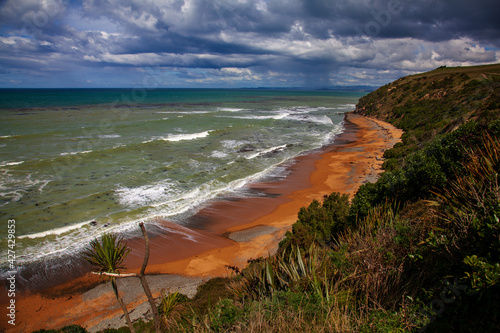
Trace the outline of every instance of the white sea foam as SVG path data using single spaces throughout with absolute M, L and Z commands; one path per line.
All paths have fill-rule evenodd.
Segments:
M 248 143 L 248 141 L 234 140 L 225 140 L 221 141 L 222 146 L 229 149 L 233 149 Z
M 225 152 L 219 151 L 213 151 L 210 156 L 216 158 L 224 158 L 228 156 L 229 155 Z
M 192 140 L 206 137 L 209 135 L 210 131 L 204 131 L 204 132 L 189 134 L 170 134 L 165 138 L 163 138 L 163 140 L 168 141 L 174 141 Z
M 85 150 L 87 151 L 71 152 L 65 152 L 58 154 L 61 156 L 73 155 L 80 154 L 84 154 L 94 152 L 91 150 Z
M 141 143 L 147 143 L 159 140 L 174 142 L 189 140 L 193 140 L 207 137 L 210 133 L 212 131 L 204 131 L 204 132 L 188 134 L 168 134 L 167 136 L 155 137 L 154 137 L 149 140 L 144 141 Z
M 146 219 L 156 216 L 175 217 L 194 209 L 198 209 L 221 194 L 233 192 L 241 188 L 250 182 L 255 181 L 265 175 L 270 173 L 283 160 L 260 172 L 227 183 L 214 179 L 186 191 L 180 191 L 176 189 L 179 184 L 174 184 L 164 181 L 134 188 L 121 187 L 114 192 L 120 204 L 132 208 L 148 206 L 149 209 L 144 217 Z M 280 146 L 274 149 L 285 148 Z
M 7 169 L 2 169 L 2 173 L 0 175 L 0 197 L 4 197 L 0 205 L 1 206 L 9 205 L 11 203 L 17 202 L 21 200 L 26 192 L 32 189 L 37 189 L 41 192 L 46 185 L 50 182 L 50 180 L 44 179 L 37 179 L 33 177 L 31 173 L 26 175 L 22 178 L 18 178 L 11 174 L 11 170 Z
M 205 114 L 214 112 L 212 111 L 198 111 L 192 110 L 194 111 L 158 111 L 153 113 L 162 114 Z
M 347 103 L 349 104 L 345 104 L 341 105 L 335 109 L 342 110 L 354 110 L 356 106 L 357 105 L 353 104 Z
M 165 180 L 159 183 L 140 186 L 131 188 L 127 187 L 121 187 L 116 190 L 115 191 L 119 204 L 128 207 L 137 207 L 154 204 L 160 201 L 164 201 L 172 197 L 176 194 L 174 183 L 168 180 Z
M 261 120 L 271 119 L 278 120 L 285 120 L 307 122 L 313 123 L 328 124 L 333 124 L 331 119 L 325 115 L 314 115 L 309 113 L 317 111 L 321 108 L 314 108 L 302 107 L 300 108 L 294 108 L 277 110 L 272 112 L 272 114 L 264 115 L 258 115 L 222 116 L 218 116 L 221 117 L 238 119 Z
M 198 209 L 210 201 L 223 194 L 232 193 L 244 187 L 249 183 L 256 181 L 269 174 L 280 164 L 286 161 L 283 160 L 261 171 L 243 178 L 234 180 L 228 183 L 221 182 L 217 180 L 212 180 L 193 189 L 175 196 L 168 200 L 150 205 L 153 209 L 149 212 L 151 216 L 159 216 L 157 215 L 168 217 L 177 216 L 194 209 Z
M 281 151 L 285 149 L 287 145 L 279 145 L 281 146 L 277 146 L 266 149 L 250 155 L 245 157 L 247 158 L 245 159 L 251 159 L 268 154 L 268 153 Z
M 327 115 L 317 116 L 307 114 L 291 114 L 285 119 L 290 120 L 313 123 L 324 124 L 329 125 L 334 123 L 332 121 Z
M 22 264 L 39 260 L 45 260 L 51 258 L 57 257 L 64 254 L 75 254 L 82 250 L 88 245 L 91 240 L 101 236 L 104 232 L 115 233 L 120 233 L 125 235 L 129 235 L 135 232 L 138 234 L 138 229 L 137 224 L 145 220 L 141 219 L 118 224 L 102 223 L 93 226 L 90 221 L 83 222 L 60 228 L 56 228 L 46 231 L 38 233 L 19 236 L 20 239 L 40 239 L 40 243 L 34 247 L 25 249 L 19 249 L 16 257 L 18 264 Z
M 289 114 L 290 113 L 279 113 L 281 114 L 271 115 L 257 115 L 237 116 L 219 116 L 222 117 L 238 119 L 260 120 L 273 119 L 278 120 L 286 118 Z
M 5 162 L 1 164 L 0 163 L 0 167 L 9 166 L 13 166 L 18 165 L 24 163 L 24 161 L 15 161 L 11 162 Z
M 325 145 L 330 143 L 333 142 L 336 137 L 343 132 L 344 128 L 344 122 L 339 123 L 341 124 L 335 124 L 331 132 L 326 136 L 325 136 L 323 141 L 321 145 Z
M 108 135 L 98 135 L 99 138 L 118 138 L 122 136 L 118 134 L 110 134 Z
M 17 238 L 22 239 L 26 238 L 33 239 L 46 237 L 50 235 L 59 235 L 67 233 L 73 230 L 79 229 L 86 225 L 90 225 L 90 221 L 86 221 L 88 222 L 83 222 L 76 224 L 58 228 L 53 229 L 38 233 L 23 235 L 17 237 Z
M 219 111 L 234 112 L 238 112 L 243 111 L 246 109 L 238 108 L 232 108 L 220 107 L 216 109 Z
M 43 192 L 43 190 L 45 187 L 50 181 L 51 180 L 44 180 L 46 181 L 42 181 L 42 184 L 38 189 L 39 192 Z

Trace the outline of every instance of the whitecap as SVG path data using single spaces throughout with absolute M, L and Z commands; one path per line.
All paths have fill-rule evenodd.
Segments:
M 285 145 L 282 145 L 269 148 L 247 156 L 246 155 L 246 159 L 252 159 L 261 156 L 265 155 L 272 152 L 278 152 L 283 150 L 287 147 L 286 143 Z
M 262 120 L 271 119 L 278 120 L 286 118 L 289 114 L 290 113 L 279 113 L 281 114 L 273 115 L 259 115 L 237 116 L 226 116 L 226 118 L 241 119 L 258 120 Z
M 322 124 L 331 125 L 333 124 L 333 122 L 329 117 L 325 115 L 321 116 L 317 116 L 298 114 L 293 114 L 289 116 L 288 115 L 287 120 L 291 120 L 305 122 Z
M 210 156 L 216 158 L 224 158 L 228 156 L 228 154 L 224 152 L 218 151 L 213 151 Z
M 24 163 L 24 161 L 15 161 L 11 162 L 5 162 L 1 164 L 0 163 L 0 167 L 9 166 L 13 166 L 18 165 Z
M 214 112 L 212 111 L 196 111 L 192 110 L 194 111 L 158 111 L 153 113 L 160 114 L 180 114 L 178 113 L 187 114 L 205 114 Z
M 88 222 L 84 222 L 67 226 L 58 228 L 56 228 L 41 232 L 37 233 L 18 236 L 16 237 L 20 239 L 27 238 L 31 239 L 42 238 L 46 237 L 50 235 L 61 235 L 77 229 L 79 229 L 86 225 L 90 225 L 90 221 L 86 221 Z
M 224 148 L 233 149 L 241 146 L 245 144 L 248 144 L 248 141 L 234 140 L 224 140 L 220 142 L 222 144 Z
M 238 112 L 246 110 L 247 109 L 237 108 L 230 108 L 224 107 L 220 107 L 216 109 L 219 111 L 234 112 Z
M 80 154 L 84 154 L 94 152 L 91 150 L 85 150 L 87 151 L 71 152 L 64 152 L 59 154 L 60 156 L 73 155 Z
M 173 183 L 166 180 L 159 183 L 140 186 L 138 187 L 120 187 L 115 191 L 119 204 L 128 207 L 138 207 L 146 205 L 150 205 L 160 201 L 163 201 L 171 197 L 176 194 L 173 188 L 174 188 Z
M 336 108 L 336 109 L 341 110 L 347 110 L 345 109 L 351 110 L 355 109 L 356 105 L 355 104 L 351 104 L 350 103 L 346 104 L 343 104 Z
M 193 140 L 203 138 L 208 136 L 211 131 L 204 131 L 204 132 L 188 134 L 169 134 L 165 137 L 153 137 L 152 139 L 141 142 L 143 143 L 147 143 L 158 140 L 161 140 L 173 142 L 189 140 Z
M 42 184 L 38 189 L 39 192 L 43 192 L 43 190 L 45 187 L 50 181 L 51 180 L 44 180 L 46 181 L 42 181 Z

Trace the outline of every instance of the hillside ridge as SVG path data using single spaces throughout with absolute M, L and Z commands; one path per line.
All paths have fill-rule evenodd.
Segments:
M 467 67 L 441 67 L 428 72 L 403 77 L 393 82 L 383 86 L 361 98 L 356 106 L 355 113 L 374 117 L 388 122 L 405 131 L 402 138 L 405 148 L 395 155 L 401 156 L 423 147 L 423 145 L 437 136 L 451 132 L 471 120 L 486 124 L 496 119 L 500 110 L 500 64 L 479 66 Z

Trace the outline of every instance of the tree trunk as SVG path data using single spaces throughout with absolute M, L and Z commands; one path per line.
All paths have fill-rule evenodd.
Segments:
M 145 271 L 149 258 L 149 241 L 144 224 L 141 222 L 139 225 L 141 229 L 145 242 L 145 254 L 143 264 L 139 276 L 142 286 L 150 304 L 153 315 L 154 324 L 156 333 L 161 333 L 161 323 L 159 313 L 147 281 L 145 275 Z
M 125 318 L 131 332 L 131 333 L 135 333 L 135 330 L 132 323 L 126 306 L 124 302 L 118 293 L 118 289 L 116 283 L 116 282 L 114 279 L 111 281 L 113 289 L 115 293 L 115 295 L 124 313 Z

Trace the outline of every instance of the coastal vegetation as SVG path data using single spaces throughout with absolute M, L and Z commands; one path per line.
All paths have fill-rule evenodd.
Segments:
M 500 64 L 465 68 L 440 68 L 430 72 L 402 78 L 367 95 L 360 100 L 355 112 L 387 121 L 404 130 L 403 141 L 385 153 L 385 171 L 376 182 L 362 185 L 352 200 L 340 193 L 334 193 L 301 209 L 292 231 L 288 233 L 274 256 L 252 260 L 242 272 L 236 269 L 233 277 L 212 279 L 200 287 L 195 298 L 165 295 L 160 306 L 165 332 L 389 332 L 499 332 L 500 325 Z M 153 331 L 153 323 L 136 323 L 138 331 Z
M 108 274 L 111 275 L 104 275 L 109 278 L 116 298 L 122 309 L 128 326 L 131 332 L 135 333 L 126 305 L 119 293 L 116 278 L 120 276 L 120 270 L 125 268 L 123 262 L 125 258 L 131 250 L 125 243 L 122 238 L 114 234 L 103 234 L 100 239 L 95 239 L 91 241 L 87 249 L 83 253 L 83 258 L 88 261 L 92 265 L 97 267 L 97 273 Z
M 135 329 L 132 323 L 126 305 L 119 294 L 115 278 L 135 276 L 139 278 L 144 291 L 150 304 L 153 316 L 155 331 L 157 333 L 161 332 L 161 323 L 159 313 L 146 278 L 145 272 L 149 259 L 149 239 L 145 227 L 143 223 L 138 223 L 145 241 L 145 253 L 142 267 L 139 274 L 132 273 L 120 274 L 120 270 L 127 268 L 122 263 L 131 250 L 126 244 L 121 237 L 113 234 L 103 234 L 100 239 L 93 239 L 89 245 L 82 253 L 83 258 L 98 270 L 91 272 L 104 276 L 110 280 L 115 295 L 123 311 L 128 326 L 131 333 L 135 333 Z M 162 299 L 162 309 L 165 309 L 164 301 L 169 298 Z

